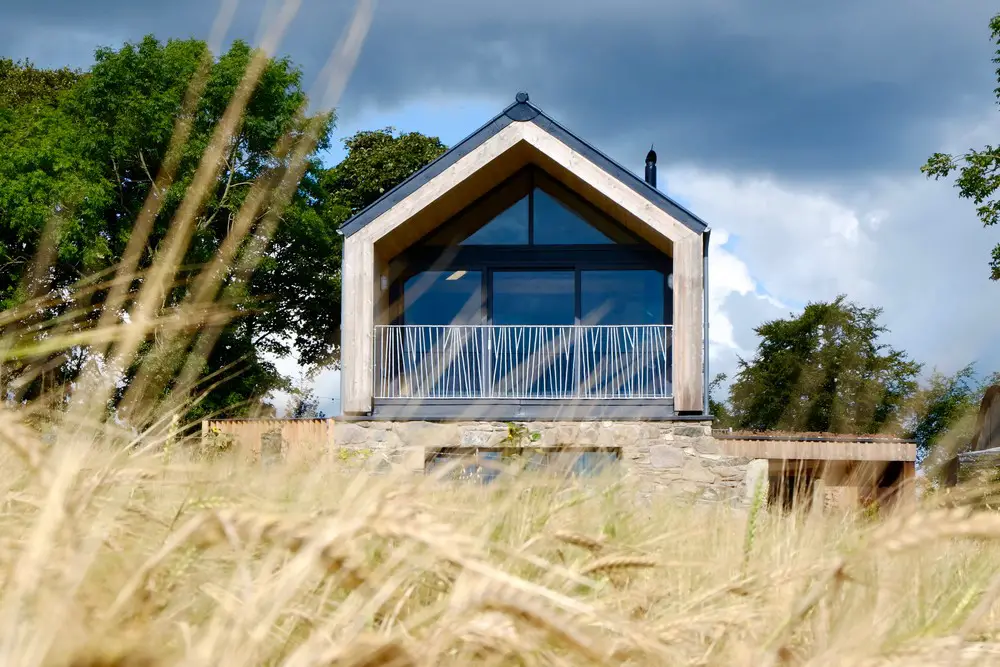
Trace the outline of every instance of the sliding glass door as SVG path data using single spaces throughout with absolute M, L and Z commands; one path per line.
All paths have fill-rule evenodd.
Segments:
M 571 396 L 575 390 L 575 376 L 576 273 L 571 270 L 528 271 L 523 270 L 495 270 L 491 272 L 490 319 L 492 325 L 487 332 L 489 343 L 487 357 L 494 393 L 502 396 L 556 398 Z
M 666 280 L 663 273 L 655 270 L 582 270 L 580 280 L 580 311 L 582 325 L 578 353 L 581 372 L 581 390 L 585 395 L 598 397 L 611 395 L 652 396 L 669 393 L 671 337 L 668 329 L 658 326 L 668 322 Z

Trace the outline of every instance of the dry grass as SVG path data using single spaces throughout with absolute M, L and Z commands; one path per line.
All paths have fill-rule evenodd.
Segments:
M 228 460 L 205 463 L 153 454 L 125 455 L 68 439 L 50 447 L 25 439 L 3 450 L 0 527 L 0 647 L 3 665 L 584 665 L 945 664 L 1000 660 L 992 651 L 998 632 L 997 520 L 966 510 L 933 510 L 876 524 L 856 518 L 743 511 L 662 501 L 639 505 L 619 480 L 566 481 L 542 476 L 514 478 L 485 487 L 420 478 L 348 472 L 332 460 L 301 468 L 248 466 Z M 756 524 L 750 554 L 745 537 L 749 520 Z M 23 449 L 37 452 L 32 462 L 17 454 Z
M 34 328 L 16 325 L 52 296 L 43 294 L 14 312 L 0 314 L 0 363 L 27 360 L 18 381 L 29 382 L 49 367 L 49 354 L 84 348 L 107 365 L 83 368 L 69 404 L 54 412 L 51 397 L 0 409 L 0 664 L 77 666 L 244 665 L 407 667 L 425 665 L 626 665 L 985 664 L 998 661 L 999 521 L 992 513 L 932 509 L 878 525 L 859 518 L 772 514 L 754 504 L 749 511 L 661 502 L 637 503 L 628 480 L 589 480 L 584 484 L 522 474 L 482 488 L 431 479 L 347 473 L 334 457 L 303 467 L 251 467 L 225 458 L 201 462 L 166 444 L 178 416 L 204 387 L 196 376 L 228 315 L 219 306 L 219 267 L 244 275 L 255 267 L 255 252 L 244 252 L 251 225 L 236 224 L 215 263 L 191 279 L 185 302 L 167 308 L 162 293 L 175 282 L 196 212 L 260 69 L 256 60 L 204 157 L 203 166 L 152 266 L 135 268 L 158 206 L 153 195 L 114 278 L 83 284 L 80 294 L 110 289 L 106 309 L 96 323 L 81 311 Z M 154 385 L 155 352 L 129 388 L 119 413 L 132 428 L 120 428 L 106 418 L 115 372 L 133 362 L 141 342 L 160 336 L 192 343 L 166 400 Z M 247 198 L 246 220 L 256 219 L 264 201 L 270 208 L 251 233 L 263 245 L 280 218 L 280 203 L 297 181 L 316 138 L 307 132 L 274 148 L 286 160 Z M 336 103 L 371 19 L 371 2 L 363 2 L 324 74 L 326 107 Z M 289 0 L 262 42 L 273 46 L 298 4 Z M 52 441 L 40 439 L 38 421 L 51 425 Z M 169 184 L 173 168 L 169 160 L 158 178 Z M 130 312 L 130 326 L 117 324 L 122 309 Z M 180 120 L 175 137 L 181 143 L 187 132 Z

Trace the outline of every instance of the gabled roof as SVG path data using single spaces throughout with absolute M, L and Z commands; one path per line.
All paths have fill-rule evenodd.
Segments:
M 357 232 L 444 171 L 464 156 L 473 151 L 512 123 L 523 122 L 533 123 L 586 158 L 694 232 L 702 234 L 708 229 L 708 225 L 698 217 L 590 144 L 575 135 L 528 101 L 527 93 L 518 93 L 516 101 L 487 123 L 436 159 L 415 173 L 343 224 L 339 230 L 345 236 L 350 236 Z

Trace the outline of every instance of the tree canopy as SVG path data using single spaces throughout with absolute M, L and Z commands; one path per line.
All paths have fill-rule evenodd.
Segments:
M 739 371 L 730 389 L 730 405 L 733 423 L 738 428 L 760 431 L 775 430 L 864 434 L 901 431 L 906 402 L 917 388 L 916 378 L 922 366 L 879 339 L 887 330 L 878 322 L 882 309 L 858 306 L 842 296 L 829 303 L 809 303 L 800 316 L 766 322 L 755 330 L 761 339 L 753 359 L 739 359 Z
M 15 61 L 9 58 L 0 58 L 0 109 L 11 109 L 30 104 L 54 104 L 61 93 L 73 87 L 81 77 L 80 73 L 69 68 L 50 70 L 36 68 L 30 61 Z
M 157 196 L 160 206 L 137 269 L 150 265 L 193 181 L 203 155 L 255 54 L 248 44 L 238 41 L 216 57 L 201 40 L 159 41 L 151 36 L 117 49 L 99 48 L 90 71 L 42 70 L 24 62 L 0 61 L 0 282 L 0 310 L 9 309 L 38 294 L 68 295 L 73 286 L 120 263 L 135 223 L 165 163 L 173 159 L 177 170 Z M 332 114 L 307 118 L 301 71 L 286 58 L 269 59 L 221 159 L 221 167 L 193 222 L 193 235 L 181 263 L 184 267 L 201 267 L 215 257 L 255 183 L 281 167 L 284 159 L 276 150 L 283 138 L 302 133 L 307 123 L 320 124 L 319 137 L 302 178 L 289 201 L 265 205 L 254 221 L 258 226 L 266 214 L 278 214 L 279 221 L 250 277 L 244 279 L 230 266 L 219 287 L 241 315 L 224 328 L 201 373 L 208 378 L 221 369 L 238 368 L 197 407 L 197 414 L 241 415 L 272 390 L 290 386 L 267 357 L 295 352 L 305 364 L 328 363 L 335 358 L 340 321 L 340 223 L 445 149 L 438 139 L 388 130 L 362 132 L 345 140 L 348 156 L 341 164 L 326 169 L 320 158 L 329 145 L 334 119 Z M 180 120 L 189 122 L 190 132 L 179 153 L 168 154 Z M 49 319 L 80 304 L 64 299 L 41 315 Z M 32 263 L 52 240 L 46 271 L 33 273 Z M 183 285 L 167 292 L 167 308 L 187 294 Z M 193 102 L 186 98 L 196 79 L 204 83 Z M 169 355 L 164 355 L 164 378 L 175 370 Z M 67 360 L 58 369 L 68 378 L 74 370 Z M 89 297 L 97 307 L 106 291 Z
M 933 154 L 920 169 L 928 176 L 937 179 L 949 177 L 957 170 L 958 174 L 954 184 L 961 198 L 972 200 L 977 207 L 977 215 L 985 226 L 995 226 L 1000 220 L 1000 200 L 997 196 L 997 190 L 1000 185 L 1000 146 L 988 145 L 980 150 L 971 150 L 961 155 L 954 155 L 938 152 Z M 993 62 L 998 65 L 996 72 L 999 86 L 993 91 L 1000 101 L 1000 15 L 995 15 L 989 24 L 991 38 L 997 46 Z M 1000 280 L 1000 242 L 993 248 L 990 262 L 991 280 Z
M 974 364 L 970 364 L 950 375 L 937 371 L 932 373 L 927 382 L 915 395 L 912 403 L 913 423 L 907 435 L 917 442 L 919 456 L 923 458 L 937 449 L 946 458 L 966 448 L 971 442 L 975 429 L 975 421 L 986 389 L 991 385 L 1000 382 L 1000 373 L 995 373 L 977 381 Z

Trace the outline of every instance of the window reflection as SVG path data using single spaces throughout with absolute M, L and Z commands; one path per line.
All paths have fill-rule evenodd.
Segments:
M 565 205 L 541 189 L 535 188 L 534 195 L 533 243 L 538 245 L 557 244 L 614 244 L 612 240 Z
M 525 196 L 498 215 L 463 241 L 460 245 L 527 245 L 529 241 L 529 198 Z
M 481 271 L 428 271 L 417 274 L 405 282 L 403 295 L 405 324 L 421 325 L 480 324 L 482 320 L 482 299 L 481 295 L 482 277 Z
M 574 275 L 573 271 L 496 271 L 493 275 L 493 323 L 497 325 L 571 325 L 575 323 Z
M 664 274 L 654 270 L 583 270 L 581 274 L 581 319 L 583 324 L 617 325 L 665 324 L 664 311 Z

